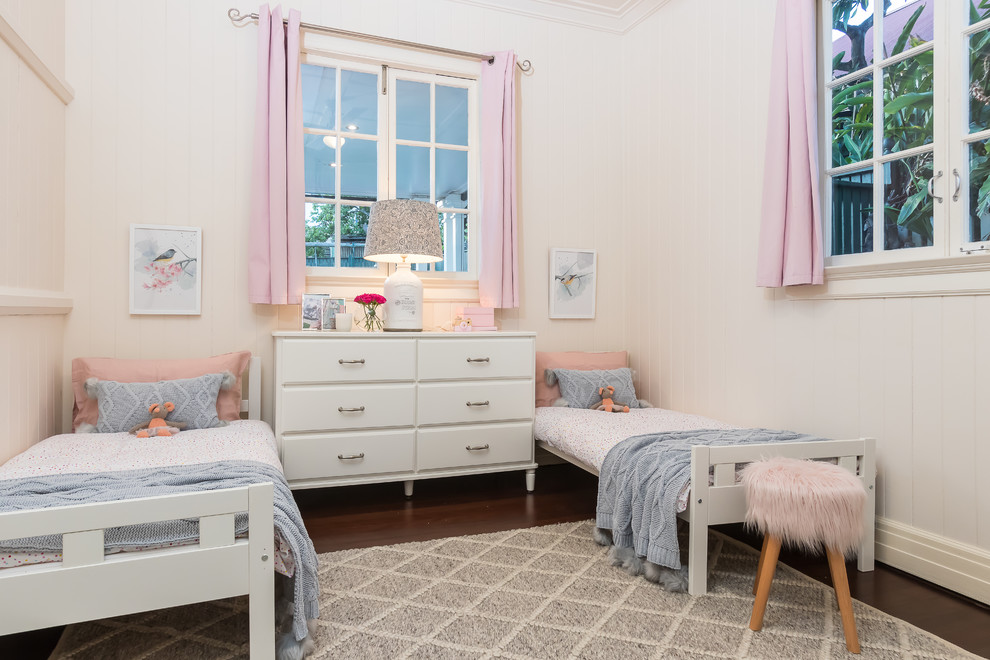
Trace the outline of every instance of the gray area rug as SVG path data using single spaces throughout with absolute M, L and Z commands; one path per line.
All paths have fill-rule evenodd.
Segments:
M 748 630 L 758 552 L 725 537 L 710 577 L 710 593 L 702 598 L 666 592 L 640 577 L 632 577 L 608 564 L 604 550 L 591 540 L 591 521 L 321 554 L 322 610 L 313 658 L 503 658 L 674 659 L 739 658 L 794 659 L 849 658 L 832 589 L 782 564 L 778 567 L 762 632 Z M 52 658 L 82 660 L 148 659 L 221 660 L 247 657 L 246 599 L 239 598 L 69 626 Z M 863 603 L 854 602 L 863 658 L 916 660 L 978 657 Z

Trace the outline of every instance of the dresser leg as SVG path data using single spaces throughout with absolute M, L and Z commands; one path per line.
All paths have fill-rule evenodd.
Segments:
M 414 486 L 414 480 L 407 480 L 403 482 L 404 484 L 404 493 L 406 498 L 411 498 L 413 494 Z
M 534 492 L 535 488 L 535 469 L 526 469 L 526 488 L 527 492 Z

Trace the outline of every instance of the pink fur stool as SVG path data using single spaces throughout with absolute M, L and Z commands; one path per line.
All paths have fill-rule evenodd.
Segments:
M 848 650 L 858 654 L 860 650 L 845 567 L 845 555 L 852 553 L 860 543 L 863 532 L 862 516 L 866 498 L 865 488 L 857 477 L 839 466 L 822 462 L 777 457 L 748 464 L 742 472 L 741 479 L 747 502 L 746 523 L 756 527 L 765 535 L 753 590 L 756 597 L 749 627 L 755 631 L 761 630 L 768 597 L 782 542 L 816 552 L 825 547 L 842 621 Z

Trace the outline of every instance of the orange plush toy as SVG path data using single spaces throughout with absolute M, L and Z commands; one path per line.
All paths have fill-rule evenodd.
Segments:
M 170 436 L 176 434 L 186 427 L 186 424 L 181 422 L 166 422 L 165 417 L 170 413 L 175 410 L 175 405 L 171 402 L 166 402 L 163 404 L 153 404 L 148 408 L 152 418 L 146 423 L 137 425 L 128 432 L 140 438 L 146 438 L 154 436 Z
M 607 412 L 625 413 L 629 413 L 629 406 L 615 403 L 612 398 L 615 390 L 613 386 L 599 387 L 599 393 L 602 397 L 602 401 L 591 406 L 591 410 L 603 410 Z

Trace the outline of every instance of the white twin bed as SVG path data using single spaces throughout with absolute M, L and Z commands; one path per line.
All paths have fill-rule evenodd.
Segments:
M 53 534 L 62 535 L 62 553 L 8 553 L 0 566 L 0 635 L 246 594 L 249 598 L 250 654 L 253 659 L 275 658 L 274 574 L 279 563 L 279 572 L 291 572 L 292 559 L 277 547 L 272 482 L 233 488 L 0 513 L 0 548 L 5 541 Z M 62 435 L 47 439 L 0 466 L 0 479 L 15 479 L 49 474 L 112 471 L 226 460 L 254 461 L 281 468 L 272 431 L 260 418 L 260 360 L 252 358 L 249 369 L 249 396 L 241 405 L 249 418 L 222 428 L 184 431 L 174 438 L 137 438 L 123 433 Z M 139 547 L 105 555 L 104 530 L 123 526 L 185 519 L 199 520 L 199 541 L 191 544 Z M 235 536 L 235 515 L 247 513 L 250 532 L 245 537 Z
M 746 507 L 744 493 L 737 479 L 737 466 L 771 456 L 785 456 L 793 458 L 833 460 L 856 475 L 861 480 L 868 495 L 864 509 L 864 537 L 858 553 L 857 566 L 860 571 L 872 571 L 874 566 L 875 482 L 875 441 L 871 438 L 730 446 L 693 446 L 691 457 L 691 480 L 678 499 L 677 514 L 690 523 L 688 561 L 690 595 L 701 595 L 707 592 L 707 571 L 695 569 L 707 567 L 708 525 L 744 522 Z M 626 413 L 607 413 L 599 411 L 556 407 L 540 407 L 536 409 L 535 435 L 538 446 L 597 476 L 610 449 L 627 438 L 648 433 L 735 428 L 730 425 L 704 417 L 656 408 L 633 409 Z

